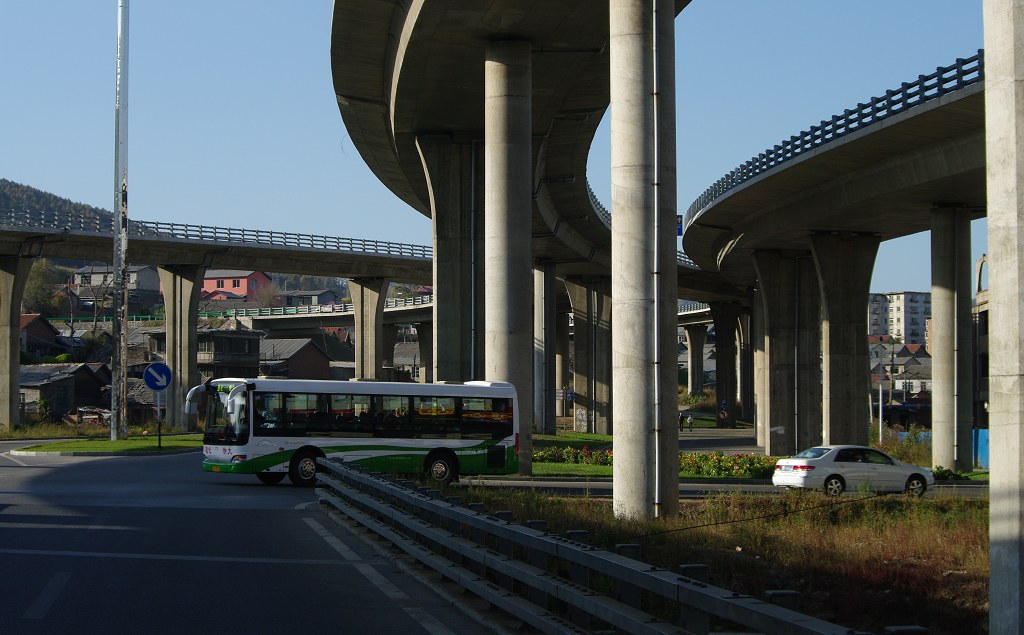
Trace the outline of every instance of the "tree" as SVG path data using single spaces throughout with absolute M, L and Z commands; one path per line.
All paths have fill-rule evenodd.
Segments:
M 46 259 L 42 259 L 34 263 L 27 279 L 22 304 L 22 311 L 26 313 L 38 313 L 46 317 L 55 317 L 69 312 L 70 307 L 68 303 L 71 296 L 67 293 L 67 285 L 71 271 L 66 268 L 58 266 Z
M 247 300 L 252 303 L 256 304 L 260 307 L 277 307 L 281 306 L 282 302 L 281 298 L 282 290 L 277 284 L 272 282 L 271 284 L 260 287 L 250 294 Z

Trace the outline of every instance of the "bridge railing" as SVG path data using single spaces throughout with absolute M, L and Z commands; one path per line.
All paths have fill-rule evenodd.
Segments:
M 321 314 L 330 313 L 354 313 L 354 305 L 350 303 L 338 303 L 334 304 L 319 304 L 279 307 L 267 307 L 243 309 L 229 309 L 221 311 L 203 312 L 199 313 L 199 317 L 266 317 Z M 433 304 L 433 295 L 422 295 L 408 298 L 390 298 L 385 301 L 385 310 L 397 310 L 422 306 L 429 306 Z
M 799 595 L 792 591 L 768 591 L 766 601 L 707 584 L 706 565 L 681 565 L 676 571 L 660 570 L 640 560 L 640 545 L 619 545 L 614 552 L 587 545 L 587 531 L 548 533 L 544 521 L 513 522 L 510 512 L 487 513 L 480 505 L 464 506 L 456 496 L 442 501 L 438 490 L 414 489 L 412 482 L 391 480 L 360 471 L 339 461 L 320 458 L 319 499 L 373 531 L 441 575 L 544 633 L 592 632 L 621 632 L 643 634 L 687 633 L 704 635 L 721 626 L 737 625 L 761 633 L 787 635 L 850 635 L 856 631 L 793 610 Z
M 872 98 L 866 103 L 862 103 L 789 138 L 757 155 L 719 179 L 700 195 L 688 208 L 683 227 L 689 226 L 698 214 L 727 192 L 763 173 L 803 154 L 866 127 L 984 79 L 984 51 L 980 50 L 970 58 L 959 58 L 950 66 L 938 67 L 934 73 L 919 76 L 916 81 L 902 83 L 900 88 L 886 91 L 885 95 Z
M 167 238 L 237 244 L 254 244 L 278 247 L 292 247 L 428 259 L 432 258 L 432 247 L 392 242 L 250 229 L 243 229 L 151 221 L 129 221 L 128 232 L 130 238 Z M 0 213 L 0 228 L 42 230 L 51 233 L 77 233 L 113 235 L 113 216 L 88 216 L 50 211 L 8 210 Z

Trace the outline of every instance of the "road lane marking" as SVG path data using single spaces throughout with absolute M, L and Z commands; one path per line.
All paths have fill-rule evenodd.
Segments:
M 313 518 L 304 518 L 305 523 L 346 560 L 353 563 L 354 568 L 432 635 L 456 635 L 452 631 L 377 571 L 372 565 L 361 560 L 360 556 L 327 530 L 323 525 Z
M 4 456 L 3 457 L 22 467 L 29 467 L 29 465 L 15 458 L 8 452 L 3 452 L 0 456 Z
M 185 555 L 129 553 L 76 551 L 58 550 L 20 549 L 0 548 L 0 554 L 11 555 L 25 555 L 63 557 L 75 557 L 146 560 L 216 562 L 293 565 L 298 564 L 319 565 L 350 566 L 350 563 L 338 560 L 326 559 L 293 559 L 215 556 L 207 555 Z
M 28 619 L 37 620 L 45 617 L 71 577 L 71 572 L 56 572 L 51 579 L 22 616 L 23 619 Z

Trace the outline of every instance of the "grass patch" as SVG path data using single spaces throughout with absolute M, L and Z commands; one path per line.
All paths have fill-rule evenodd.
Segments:
M 608 435 L 572 432 L 565 432 L 556 435 L 532 434 L 532 442 L 534 448 L 542 448 L 555 446 L 560 447 L 570 447 L 576 449 L 581 449 L 586 446 L 593 449 L 612 444 L 613 435 Z
M 916 623 L 935 635 L 982 633 L 987 619 L 988 571 L 988 498 L 967 499 L 938 494 L 921 499 L 902 496 L 845 497 L 836 502 L 811 492 L 787 492 L 780 495 L 723 494 L 696 501 L 682 501 L 679 515 L 659 522 L 615 519 L 608 500 L 557 497 L 530 490 L 486 487 L 459 488 L 464 500 L 483 503 L 489 511 L 511 510 L 515 519 L 546 519 L 551 534 L 579 528 L 589 532 L 591 545 L 606 548 L 622 543 L 640 543 L 644 561 L 670 571 L 680 564 L 696 563 L 709 565 L 712 584 L 735 592 L 760 597 L 769 589 L 792 589 L 801 592 L 801 612 L 859 630 L 880 632 L 884 626 Z
M 538 477 L 577 477 L 612 478 L 612 466 L 581 464 L 557 463 L 546 463 L 534 462 L 532 469 L 533 476 Z
M 197 434 L 164 436 L 158 445 L 158 439 L 156 435 L 130 437 L 124 440 L 96 439 L 58 441 L 51 443 L 32 445 L 20 449 L 27 451 L 54 452 L 155 452 L 165 450 L 198 449 L 202 448 L 202 434 Z

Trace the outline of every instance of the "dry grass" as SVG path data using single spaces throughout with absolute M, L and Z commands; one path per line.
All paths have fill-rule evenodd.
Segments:
M 986 633 L 988 581 L 988 499 L 953 498 L 935 494 L 920 500 L 902 496 L 846 497 L 836 504 L 815 493 L 792 492 L 781 495 L 726 494 L 701 501 L 683 501 L 679 517 L 668 522 L 615 520 L 607 500 L 558 498 L 526 490 L 468 488 L 463 497 L 484 503 L 490 511 L 511 510 L 517 520 L 546 519 L 551 532 L 579 529 L 589 530 L 591 544 L 607 548 L 622 543 L 641 543 L 645 561 L 668 570 L 682 563 L 709 564 L 712 585 L 759 597 L 769 589 L 792 589 L 801 592 L 801 611 L 858 630 L 880 632 L 884 626 L 914 624 L 928 628 L 932 635 Z

